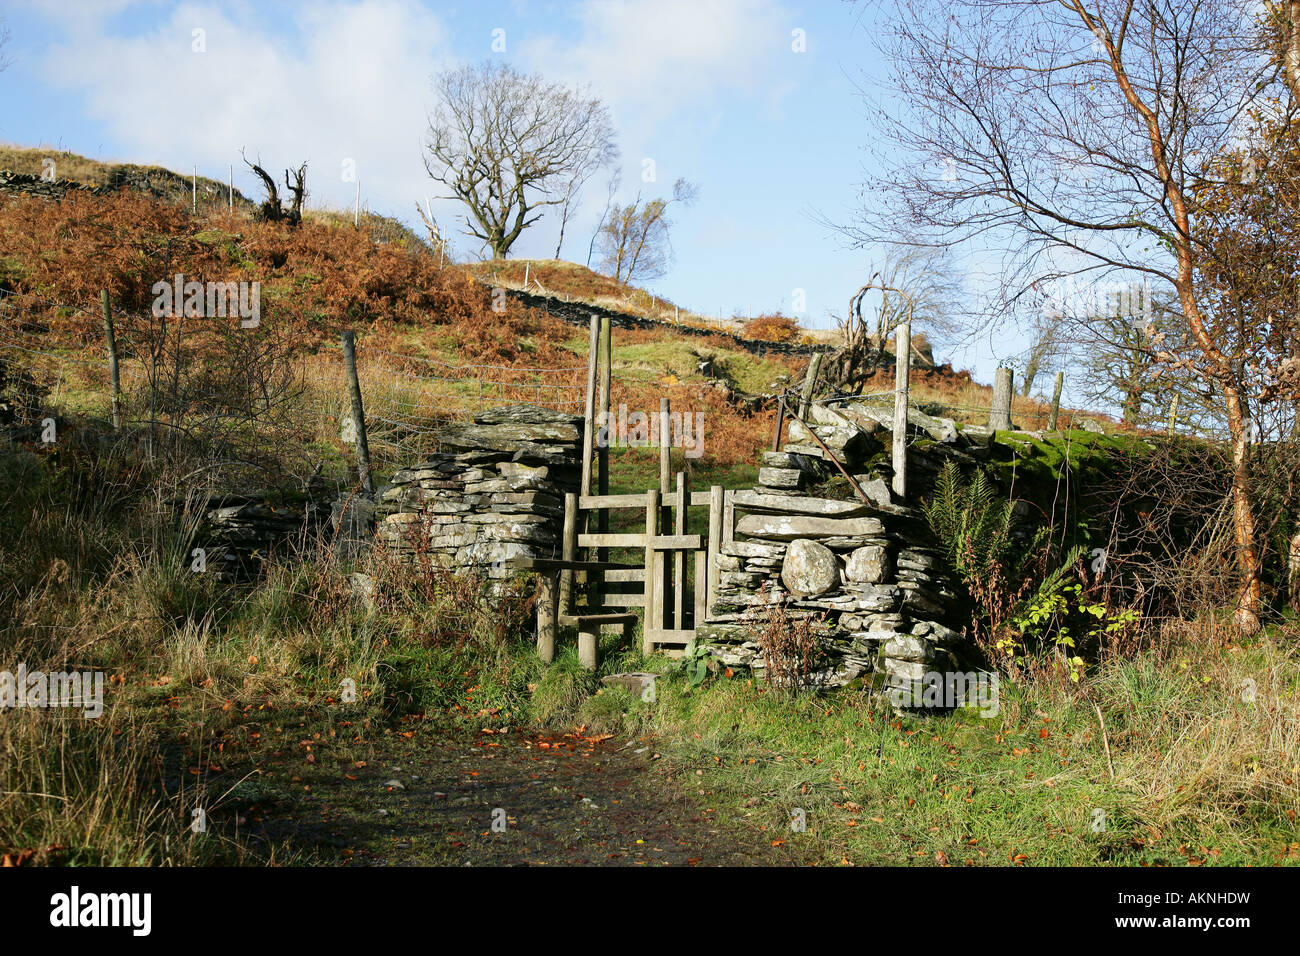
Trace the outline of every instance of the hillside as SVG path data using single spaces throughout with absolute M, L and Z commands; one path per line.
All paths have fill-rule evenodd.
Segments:
M 418 404 L 444 415 L 465 415 L 483 402 L 542 395 L 540 383 L 560 374 L 579 384 L 587 349 L 587 306 L 608 310 L 616 319 L 613 408 L 657 409 L 660 397 L 708 415 L 707 459 L 719 465 L 749 464 L 770 443 L 774 421 L 773 394 L 800 381 L 810 353 L 827 335 L 808 333 L 787 344 L 754 341 L 741 322 L 709 319 L 573 263 L 539 260 L 457 264 L 443 259 L 400 223 L 369 216 L 359 231 L 344 213 L 312 211 L 298 231 L 251 221 L 252 201 L 240 195 L 233 211 L 213 199 L 191 214 L 188 177 L 156 167 L 114 165 L 63 152 L 52 154 L 60 177 L 100 185 L 126 180 L 137 187 L 102 197 L 78 192 L 57 203 L 1 190 L 0 229 L 6 252 L 0 260 L 0 288 L 12 295 L 8 310 L 23 309 L 21 322 L 6 318 L 4 335 L 9 357 L 45 353 L 32 363 L 36 376 L 50 378 L 55 357 L 92 361 L 85 374 L 57 371 L 63 401 L 87 411 L 105 406 L 98 293 L 105 288 L 124 316 L 142 316 L 152 303 L 151 285 L 178 272 L 200 281 L 258 281 L 267 330 L 290 337 L 308 379 L 323 375 L 316 350 L 334 345 L 342 328 L 358 330 L 362 366 L 385 385 L 370 401 L 378 414 L 419 430 L 409 409 Z M 914 374 L 913 399 L 928 411 L 972 423 L 984 422 L 992 390 L 943 365 Z M 0 165 L 38 174 L 46 150 L 8 148 L 0 152 Z M 324 419 L 303 424 L 305 442 L 335 435 L 336 403 L 320 401 Z M 1045 425 L 1047 410 L 1041 403 L 1016 397 L 1015 416 L 1029 428 Z M 515 292 L 505 313 L 494 312 L 491 290 L 499 285 Z M 884 368 L 866 388 L 886 393 L 892 386 L 892 370 Z M 576 392 L 545 389 L 577 411 Z M 214 196 L 222 184 L 200 179 L 200 195 Z M 391 386 L 393 369 L 401 371 L 402 390 Z M 332 436 L 333 455 L 342 458 L 344 450 Z

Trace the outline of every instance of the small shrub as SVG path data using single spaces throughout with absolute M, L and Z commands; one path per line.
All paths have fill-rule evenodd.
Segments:
M 744 325 L 742 333 L 745 339 L 780 343 L 796 342 L 803 333 L 795 319 L 779 314 L 761 315 L 750 320 Z
M 764 601 L 755 606 L 761 610 L 750 612 L 749 621 L 761 649 L 766 667 L 766 679 L 772 687 L 792 696 L 808 685 L 810 676 L 825 663 L 826 654 L 819 638 L 819 618 L 809 613 L 791 612 L 785 602 L 769 604 Z M 759 595 L 766 597 L 766 585 Z

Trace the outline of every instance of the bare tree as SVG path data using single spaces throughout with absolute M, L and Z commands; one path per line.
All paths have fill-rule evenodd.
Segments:
M 596 244 L 603 229 L 621 182 L 621 171 L 616 167 L 607 184 L 607 195 L 600 219 L 590 241 L 588 254 L 585 266 L 590 267 Z
M 958 310 L 961 286 L 947 248 L 913 245 L 899 242 L 892 245 L 878 266 L 872 269 L 870 280 L 850 297 L 846 317 L 836 319 L 843 343 L 823 364 L 823 378 L 839 392 L 857 392 L 886 359 L 886 344 L 890 334 L 905 320 L 911 318 L 914 337 L 914 354 L 925 364 L 933 364 L 933 356 L 927 349 L 918 348 L 921 330 L 946 333 L 954 327 L 953 318 Z M 851 237 L 856 238 L 854 227 L 835 227 Z
M 426 197 L 425 205 L 421 206 L 419 202 L 415 203 L 416 208 L 429 237 L 428 242 L 430 247 L 438 252 L 440 256 L 440 261 L 445 257 L 447 239 L 442 236 L 441 229 Z
M 584 169 L 575 171 L 569 178 L 564 188 L 563 199 L 560 209 L 560 225 L 554 259 L 559 260 L 568 222 L 572 211 L 578 200 L 582 190 L 589 179 L 598 171 L 599 167 L 589 166 Z
M 872 275 L 878 277 L 878 282 L 860 288 L 849 302 L 849 326 L 863 330 L 875 347 L 882 347 L 894 330 L 908 315 L 909 305 L 913 323 L 934 333 L 949 331 L 960 306 L 962 286 L 948 248 L 913 245 L 899 243 L 892 246 L 879 263 L 870 269 Z M 870 322 L 863 314 L 863 305 L 872 290 L 880 292 Z
M 617 281 L 627 283 L 637 278 L 645 279 L 663 276 L 673 258 L 670 239 L 671 223 L 666 214 L 673 202 L 690 207 L 698 196 L 698 188 L 684 179 L 678 179 L 674 185 L 671 199 L 658 198 L 642 203 L 639 195 L 628 205 L 613 205 L 597 236 L 601 268 Z
M 439 103 L 429 121 L 424 162 L 428 175 L 448 188 L 469 210 L 464 219 L 467 233 L 483 241 L 495 258 L 504 258 L 523 230 L 541 218 L 541 209 L 571 201 L 593 171 L 611 164 L 618 154 L 608 108 L 582 91 L 544 82 L 540 76 L 519 74 L 507 65 L 488 63 L 478 67 L 465 67 L 440 73 L 434 80 Z
M 1149 345 L 1154 360 L 1212 384 L 1222 397 L 1233 450 L 1232 515 L 1240 590 L 1234 619 L 1243 631 L 1257 630 L 1262 606 L 1261 563 L 1248 454 L 1250 401 L 1262 399 L 1260 367 L 1290 359 L 1294 338 L 1274 335 L 1268 360 L 1256 356 L 1263 339 L 1206 295 L 1202 279 L 1224 249 L 1206 240 L 1197 194 L 1211 183 L 1210 160 L 1237 149 L 1255 104 L 1291 97 L 1276 65 L 1254 36 L 1254 7 L 1246 0 L 1207 0 L 1189 5 L 1140 0 L 968 0 L 946 6 L 942 17 L 920 0 L 898 0 L 884 46 L 895 68 L 890 82 L 907 104 L 883 116 L 891 154 L 888 173 L 875 185 L 888 201 L 863 211 L 873 230 L 884 233 L 904 222 L 944 241 L 973 241 L 1003 256 L 1001 308 L 1022 298 L 1036 282 L 1072 274 L 1103 278 L 1148 278 L 1172 291 L 1178 309 L 1179 339 L 1190 347 L 1181 354 L 1156 335 Z
M 1056 361 L 1059 347 L 1058 336 L 1060 328 L 1050 315 L 1040 314 L 1033 324 L 1033 337 L 1024 357 L 1021 390 L 1022 396 L 1029 396 L 1039 375 L 1049 370 Z

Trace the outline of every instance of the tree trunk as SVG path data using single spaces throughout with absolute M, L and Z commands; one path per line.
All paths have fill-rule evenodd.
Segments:
M 1284 63 L 1284 73 L 1293 98 L 1296 102 L 1300 102 L 1300 0 L 1290 0 L 1286 5 L 1288 21 L 1286 25 L 1286 47 Z
M 1262 591 L 1260 577 L 1260 560 L 1255 541 L 1256 531 L 1245 419 L 1239 391 L 1233 386 L 1225 388 L 1228 410 L 1228 419 L 1233 451 L 1233 477 L 1232 492 L 1234 536 L 1236 547 L 1238 569 L 1242 576 L 1234 617 L 1237 628 L 1242 634 L 1253 634 L 1259 630 L 1262 605 Z

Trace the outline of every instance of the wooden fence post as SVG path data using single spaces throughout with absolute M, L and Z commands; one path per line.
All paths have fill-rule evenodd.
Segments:
M 354 331 L 348 330 L 342 333 L 342 343 L 345 367 L 350 389 L 351 407 L 356 437 L 358 467 L 363 491 L 368 495 L 373 494 L 374 488 L 371 474 L 369 450 L 365 426 L 363 405 L 356 364 Z
M 538 575 L 537 620 L 537 652 L 541 661 L 549 664 L 554 660 L 555 648 L 555 634 L 557 621 L 556 592 L 556 575 L 548 572 Z
M 670 440 L 670 400 L 666 397 L 660 398 L 659 424 L 660 476 L 660 491 L 662 495 L 667 495 L 670 491 L 671 457 Z
M 673 627 L 677 629 L 685 629 L 687 575 L 686 555 L 684 550 L 675 550 L 674 554 L 673 567 L 674 599 L 673 605 L 674 611 Z M 685 472 L 678 472 L 676 482 L 678 500 L 676 511 L 675 534 L 684 536 L 687 532 L 687 522 L 689 503 L 689 489 Z
M 611 320 L 607 315 L 600 318 L 600 341 L 598 349 L 598 375 L 597 396 L 598 420 L 603 422 L 604 440 L 597 444 L 597 482 L 598 494 L 606 496 L 609 492 L 609 447 L 612 434 L 612 424 L 609 413 L 610 407 L 612 368 L 612 343 Z M 596 572 L 588 578 L 592 605 L 604 606 L 604 572 Z M 596 528 L 599 533 L 607 533 L 609 526 L 609 510 L 603 507 L 596 511 Z M 607 561 L 609 556 L 608 548 L 598 548 L 596 555 L 597 561 Z M 600 626 L 595 629 L 600 633 Z
M 100 292 L 104 326 L 107 342 L 108 362 L 111 392 L 111 416 L 113 430 L 121 430 L 121 393 L 118 355 L 115 342 L 115 333 L 111 310 L 109 290 L 105 289 Z
M 646 537 L 644 590 L 645 604 L 643 624 L 643 636 L 642 649 L 644 654 L 650 654 L 653 649 L 652 632 L 660 628 L 663 602 L 663 584 L 662 577 L 656 573 L 656 553 L 651 539 L 657 535 L 660 505 L 660 492 L 653 488 L 646 491 L 646 509 L 645 532 Z
M 710 612 L 716 600 L 720 577 L 719 557 L 722 540 L 722 529 L 724 514 L 724 488 L 719 485 L 712 485 L 710 489 L 708 543 L 706 614 Z
M 597 366 L 599 347 L 599 329 L 597 317 L 593 314 L 590 319 L 588 366 L 584 412 L 585 425 L 584 430 L 582 468 L 580 494 L 584 496 L 590 496 L 592 487 L 592 460 L 594 445 L 594 425 Z
M 600 330 L 598 400 L 599 412 L 603 418 L 606 431 L 606 439 L 598 448 L 598 482 L 599 494 L 604 495 L 608 494 L 609 442 L 611 431 L 610 409 L 612 368 L 612 344 L 611 321 L 608 316 L 603 316 L 600 321 Z M 608 510 L 601 508 L 599 514 L 600 532 L 607 531 Z
M 660 474 L 660 489 L 661 501 L 671 494 L 671 490 L 670 405 L 670 400 L 666 397 L 660 398 L 659 424 Z M 670 518 L 670 514 L 664 505 L 663 526 L 667 528 Z
M 1011 407 L 1013 380 L 1013 371 L 1009 368 L 1000 367 L 996 370 L 991 410 L 988 425 L 991 429 L 1004 431 L 1012 429 L 1011 416 Z
M 892 465 L 893 469 L 892 490 L 901 499 L 905 499 L 907 483 L 907 453 L 906 446 L 909 404 L 911 349 L 910 319 L 902 322 L 895 331 L 895 394 L 892 442 Z
M 823 360 L 824 353 L 818 352 L 812 356 L 802 385 L 798 413 L 799 419 L 807 420 L 809 406 L 811 402 L 814 388 Z
M 1061 396 L 1063 388 L 1063 383 L 1064 373 L 1058 371 L 1055 376 L 1053 395 L 1048 431 L 1056 431 L 1058 428 L 1059 412 Z
M 566 561 L 576 561 L 577 545 L 578 500 L 575 493 L 565 493 L 565 505 L 562 538 L 562 559 Z M 574 613 L 574 572 L 569 568 L 561 573 L 560 584 L 560 613 L 567 615 Z
M 702 626 L 706 619 L 708 614 L 706 581 L 708 577 L 707 556 L 706 551 L 695 551 L 695 560 L 694 610 L 691 630 L 696 631 L 697 637 L 699 633 L 697 629 Z
M 781 438 L 784 426 L 785 408 L 784 402 L 778 402 L 777 415 L 775 429 L 773 437 L 772 452 L 780 452 Z

